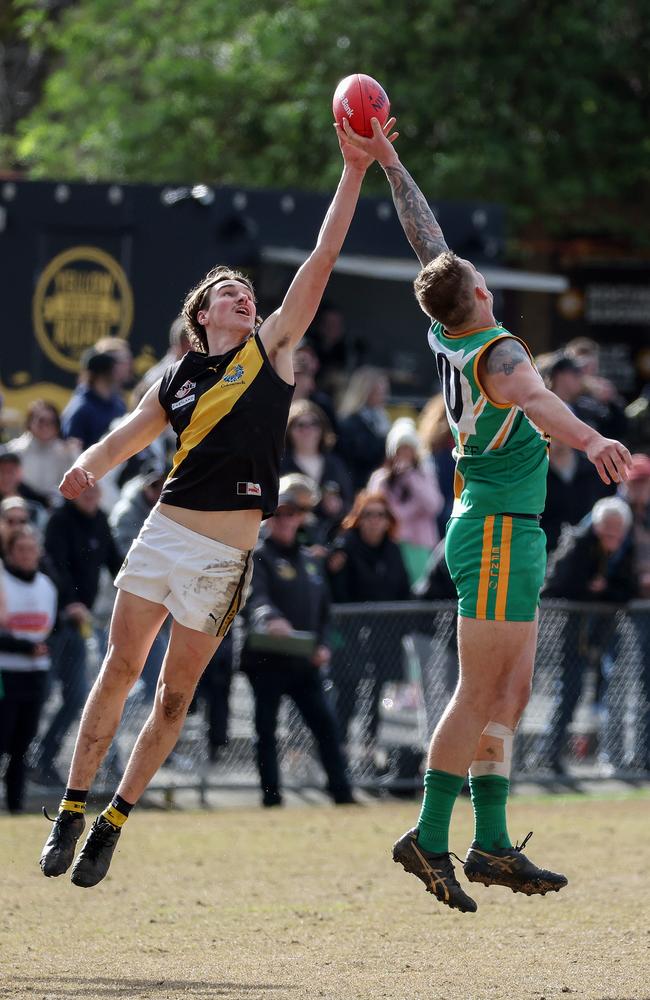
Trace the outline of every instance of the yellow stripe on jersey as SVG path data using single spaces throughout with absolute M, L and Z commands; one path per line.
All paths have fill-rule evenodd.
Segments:
M 498 449 L 503 446 L 514 424 L 515 418 L 518 412 L 517 407 L 513 406 L 491 441 L 485 449 L 485 452 Z
M 487 610 L 488 589 L 491 564 L 493 532 L 495 519 L 494 515 L 490 515 L 485 518 L 483 534 L 483 539 L 480 574 L 477 598 L 476 615 L 476 619 L 485 619 Z
M 505 620 L 506 607 L 509 579 L 511 548 L 512 526 L 513 518 L 504 514 L 502 521 L 499 570 L 495 610 L 495 620 L 500 621 Z
M 179 448 L 174 457 L 169 479 L 173 479 L 180 465 L 193 448 L 197 446 L 218 423 L 230 412 L 261 370 L 264 361 L 253 336 L 232 361 L 224 375 L 228 374 L 235 365 L 241 365 L 244 371 L 242 378 L 231 383 L 224 382 L 222 378 L 209 390 L 201 396 L 188 425 L 181 435 Z
M 464 478 L 461 472 L 460 472 L 456 466 L 454 473 L 453 487 L 454 491 L 454 497 L 457 501 L 460 499 L 464 485 Z

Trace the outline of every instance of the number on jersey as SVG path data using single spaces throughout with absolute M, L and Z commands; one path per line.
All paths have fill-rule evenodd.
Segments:
M 447 413 L 450 424 L 461 434 L 470 435 L 474 434 L 476 424 L 470 383 L 462 371 L 453 365 L 445 354 L 441 352 L 436 352 L 436 364 L 442 388 Z

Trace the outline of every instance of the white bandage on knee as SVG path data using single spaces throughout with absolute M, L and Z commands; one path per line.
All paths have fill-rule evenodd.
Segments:
M 510 777 L 514 731 L 503 725 L 491 721 L 485 728 L 480 738 L 477 750 L 477 758 L 473 760 L 470 766 L 470 776 L 476 777 L 488 775 L 498 775 L 506 778 Z

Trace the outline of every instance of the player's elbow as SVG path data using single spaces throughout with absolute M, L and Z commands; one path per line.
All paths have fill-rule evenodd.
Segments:
M 315 269 L 319 271 L 323 276 L 329 276 L 336 263 L 338 256 L 338 251 L 330 247 L 325 243 L 317 245 L 311 255 L 310 261 Z
M 544 412 L 544 405 L 550 393 L 548 389 L 542 384 L 533 384 L 525 387 L 521 395 L 520 399 L 514 401 L 524 412 L 526 416 L 533 420 Z

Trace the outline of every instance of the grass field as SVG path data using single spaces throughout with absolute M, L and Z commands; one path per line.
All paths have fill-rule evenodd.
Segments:
M 46 1000 L 184 998 L 241 1000 L 301 1000 L 305 998 L 390 998 L 394 1000 L 537 1000 L 570 997 L 598 1000 L 650 999 L 650 794 L 621 797 L 514 798 L 511 808 L 511 832 L 521 837 L 533 828 L 536 833 L 526 850 L 534 860 L 567 873 L 570 885 L 559 894 L 530 899 L 496 887 L 471 886 L 479 907 L 477 914 L 458 914 L 437 903 L 416 880 L 390 861 L 391 841 L 416 820 L 416 803 L 383 803 L 362 808 L 299 807 L 283 811 L 239 810 L 164 813 L 141 809 L 128 822 L 109 877 L 94 890 L 77 889 L 67 879 L 45 880 L 35 863 L 49 828 L 39 817 L 0 818 L 0 997 Z M 463 853 L 471 835 L 471 806 L 463 799 L 455 812 L 451 846 Z

